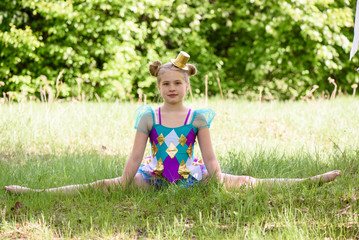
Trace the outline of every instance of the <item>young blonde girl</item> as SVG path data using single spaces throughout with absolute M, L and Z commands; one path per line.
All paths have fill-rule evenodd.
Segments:
M 143 188 L 168 184 L 175 184 L 188 187 L 208 178 L 213 177 L 227 188 L 236 189 L 242 186 L 255 186 L 261 183 L 290 183 L 303 181 L 328 182 L 333 180 L 342 173 L 337 170 L 308 178 L 294 179 L 259 179 L 248 176 L 239 176 L 222 173 L 220 166 L 214 152 L 209 129 L 215 114 L 213 110 L 208 108 L 193 110 L 185 106 L 183 101 L 189 88 L 189 77 L 194 75 L 198 72 L 195 66 L 187 63 L 189 56 L 186 52 L 181 52 L 176 59 L 162 65 L 160 61 L 156 61 L 150 64 L 149 68 L 151 75 L 157 77 L 157 87 L 163 99 L 163 105 L 154 110 L 147 104 L 136 110 L 137 116 L 135 127 L 137 129 L 131 155 L 129 156 L 121 177 L 101 180 L 88 184 L 75 185 L 41 190 L 12 185 L 5 187 L 8 192 L 21 193 L 30 191 L 61 192 L 67 193 L 74 192 L 87 187 L 93 187 L 107 190 L 107 188 L 121 185 L 125 187 L 133 182 L 139 187 Z M 193 157 L 193 152 L 197 138 L 203 161 Z M 152 155 L 144 158 L 145 147 L 149 139 L 152 149 Z

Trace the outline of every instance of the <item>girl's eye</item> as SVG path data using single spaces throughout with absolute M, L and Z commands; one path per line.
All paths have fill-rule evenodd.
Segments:
M 168 83 L 163 83 L 163 85 L 168 85 Z
M 176 82 L 177 85 L 183 84 L 180 82 Z

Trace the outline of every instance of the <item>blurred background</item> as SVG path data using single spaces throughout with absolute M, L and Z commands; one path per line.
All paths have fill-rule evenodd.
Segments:
M 73 99 L 91 101 L 133 101 L 144 95 L 148 101 L 158 101 L 156 81 L 148 72 L 148 64 L 156 59 L 166 63 L 176 57 L 181 49 L 191 55 L 190 63 L 197 65 L 199 73 L 190 80 L 194 97 L 203 97 L 207 83 L 209 97 L 222 94 L 226 98 L 295 100 L 314 94 L 327 99 L 335 88 L 341 93 L 353 94 L 359 79 L 356 69 L 358 65 L 357 56 L 349 63 L 349 54 L 352 43 L 355 7 L 356 2 L 347 0 L 237 0 L 233 1 L 213 0 L 204 1 L 126 0 L 6 0 L 0 2 L 0 99 L 15 101 L 47 101 L 51 99 L 66 100 Z

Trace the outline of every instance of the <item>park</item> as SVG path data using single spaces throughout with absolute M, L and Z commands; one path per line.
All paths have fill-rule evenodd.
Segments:
M 208 1 L 201 3 L 193 1 L 114 1 L 91 0 L 55 1 L 32 0 L 0 3 L 0 161 L 0 239 L 355 239 L 359 238 L 359 127 L 359 98 L 356 90 L 359 83 L 358 55 L 349 60 L 356 7 L 355 3 L 336 1 L 277 1 L 273 3 L 262 1 Z M 135 141 L 136 109 L 149 105 L 155 110 L 168 101 L 147 66 L 154 61 L 171 62 L 181 50 L 190 54 L 189 63 L 197 66 L 198 72 L 191 77 L 182 103 L 191 109 L 211 108 L 216 114 L 210 127 L 212 146 L 222 172 L 259 178 L 305 178 L 338 169 L 342 174 L 329 183 L 306 181 L 289 184 L 261 184 L 230 189 L 213 177 L 188 187 L 171 184 L 143 189 L 118 185 L 106 189 L 88 188 L 67 194 L 47 192 L 16 194 L 5 191 L 4 186 L 17 185 L 38 189 L 45 189 L 92 182 L 122 176 Z M 154 152 L 149 141 L 143 155 L 148 156 Z M 196 145 L 193 155 L 201 159 L 201 149 Z

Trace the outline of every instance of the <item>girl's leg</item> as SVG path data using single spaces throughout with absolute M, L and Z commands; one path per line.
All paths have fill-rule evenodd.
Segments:
M 13 185 L 9 186 L 5 186 L 5 190 L 9 192 L 16 193 L 37 192 L 46 192 L 67 193 L 65 194 L 72 193 L 77 193 L 79 190 L 84 189 L 91 187 L 93 187 L 97 189 L 101 189 L 108 193 L 107 188 L 110 187 L 114 188 L 120 184 L 121 177 L 116 177 L 118 178 L 100 180 L 93 182 L 89 184 L 85 184 L 71 185 L 62 187 L 45 189 L 34 189 Z M 144 181 L 141 175 L 142 174 L 136 174 L 134 178 L 134 180 L 135 184 L 139 187 L 146 187 L 150 185 Z
M 333 171 L 322 174 L 307 178 L 278 178 L 262 179 L 258 179 L 248 176 L 239 176 L 227 174 L 222 173 L 221 177 L 221 181 L 225 184 L 226 188 L 231 189 L 239 188 L 242 186 L 255 186 L 261 183 L 270 183 L 268 184 L 274 183 L 279 184 L 288 183 L 292 183 L 305 181 L 309 181 L 321 183 L 324 183 L 332 181 L 338 176 L 342 173 L 338 170 L 334 170 L 336 171 Z
M 122 177 L 117 177 L 119 178 L 109 179 L 99 180 L 95 182 L 89 183 L 91 184 L 86 184 L 70 185 L 61 187 L 44 189 L 33 189 L 25 187 L 14 185 L 9 186 L 5 186 L 5 190 L 9 192 L 16 193 L 38 192 L 47 192 L 64 193 L 66 194 L 75 193 L 82 189 L 87 189 L 85 188 L 93 187 L 97 189 L 101 189 L 101 188 L 106 191 L 108 186 L 112 186 L 115 187 L 119 182 L 121 178 Z

